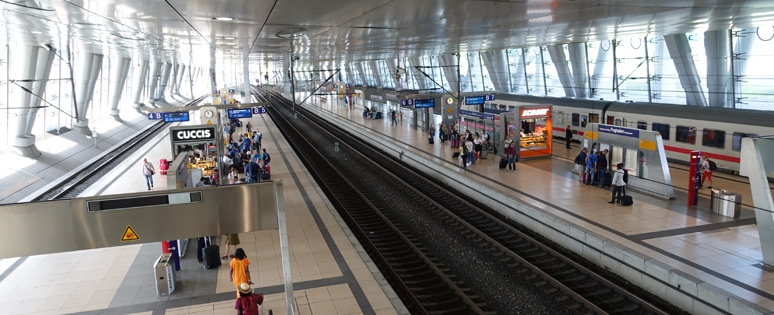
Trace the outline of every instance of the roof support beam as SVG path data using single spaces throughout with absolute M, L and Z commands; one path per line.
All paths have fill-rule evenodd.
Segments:
M 141 99 L 142 92 L 145 86 L 145 81 L 148 74 L 149 68 L 149 61 L 144 59 L 140 59 L 134 64 L 133 77 L 134 80 L 133 85 L 133 108 L 139 111 L 142 104 Z
M 88 120 L 86 114 L 93 95 L 94 89 L 102 67 L 103 55 L 89 52 L 84 52 L 80 54 L 79 63 L 75 65 L 78 70 L 78 75 L 75 79 L 78 92 L 76 108 L 78 112 L 78 119 L 73 127 L 83 134 L 90 136 L 92 133 L 88 126 Z
M 672 35 L 665 35 L 664 39 L 671 58 L 672 58 L 682 86 L 686 96 L 686 101 L 687 105 L 700 106 L 706 107 L 708 106 L 694 62 L 691 55 L 691 49 L 685 34 L 676 34 Z
M 115 56 L 116 66 L 112 73 L 112 77 L 109 83 L 110 107 L 110 116 L 115 120 L 120 122 L 122 121 L 119 115 L 118 105 L 123 93 L 126 78 L 128 74 L 132 59 L 118 56 Z
M 419 57 L 413 56 L 414 57 L 409 57 L 409 61 L 412 69 L 406 71 L 410 71 L 414 76 L 416 80 L 418 89 L 422 91 L 426 91 L 427 87 L 426 85 L 426 81 L 424 76 L 419 69 L 416 68 L 416 66 L 422 66 L 422 64 Z
M 150 65 L 150 83 L 148 89 L 148 102 L 155 105 L 155 97 L 160 76 L 163 64 L 162 60 L 154 59 Z M 155 58 L 160 58 L 159 56 Z M 214 74 L 214 68 L 213 71 Z
M 589 96 L 587 85 L 587 60 L 585 43 L 581 42 L 582 43 L 572 43 L 568 44 L 570 61 L 572 71 L 573 85 L 575 89 L 575 98 L 588 98 Z
M 21 79 L 14 83 L 20 90 L 14 93 L 14 104 L 19 108 L 15 110 L 17 122 L 15 137 L 12 142 L 13 150 L 23 156 L 33 158 L 39 157 L 42 153 L 35 147 L 35 136 L 31 133 L 41 101 L 40 96 L 44 94 L 49 77 L 55 53 L 54 49 L 50 47 L 46 48 L 39 46 L 26 44 L 21 46 L 18 57 L 12 64 L 13 74 Z
M 705 52 L 707 59 L 707 83 L 709 103 L 709 107 L 717 107 L 728 108 L 732 107 L 733 102 L 730 91 L 731 85 L 730 58 L 730 40 L 728 30 L 718 30 L 716 31 L 708 31 L 704 33 Z
M 372 60 L 367 62 L 371 70 L 371 72 L 377 84 L 377 88 L 381 88 L 380 89 L 384 87 L 383 83 L 381 81 L 380 74 L 378 70 L 378 68 L 376 64 L 376 61 Z
M 172 62 L 167 62 L 163 64 L 160 81 L 159 83 L 159 87 L 156 94 L 154 98 L 157 102 L 160 102 L 165 104 L 167 103 L 165 99 L 166 89 L 169 83 L 170 74 L 173 66 Z
M 493 84 L 496 91 L 506 93 L 510 92 L 507 67 L 507 59 L 504 50 L 499 50 L 495 51 L 486 51 L 481 53 L 483 64 L 487 68 L 488 74 Z
M 552 45 L 546 46 L 547 49 L 553 64 L 557 72 L 560 81 L 562 85 L 565 92 L 565 97 L 575 97 L 575 91 L 572 78 L 572 75 L 568 66 L 566 57 L 562 45 L 558 44 L 559 45 Z

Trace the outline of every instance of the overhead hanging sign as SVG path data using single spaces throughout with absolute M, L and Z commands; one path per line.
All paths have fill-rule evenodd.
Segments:
M 477 112 L 477 111 L 460 110 L 459 112 L 461 116 L 462 115 L 479 118 L 482 119 L 490 120 L 494 120 L 496 118 L 493 114 Z
M 252 118 L 252 110 L 250 109 L 229 109 L 228 108 L 227 113 L 229 119 L 248 118 Z
M 164 121 L 167 122 L 180 122 L 189 121 L 189 112 L 185 111 L 187 112 L 178 112 L 164 113 Z
M 405 99 L 401 101 L 401 106 L 413 106 L 414 104 L 414 100 L 412 99 Z
M 163 113 L 159 113 L 161 112 L 157 113 L 148 113 L 147 116 L 149 120 L 162 120 L 164 117 Z
M 484 104 L 485 100 L 484 101 L 484 96 L 475 96 L 471 97 L 465 97 L 465 105 L 480 105 Z
M 639 138 L 639 129 L 633 129 L 607 125 L 598 125 L 598 132 L 602 133 L 606 133 L 619 135 L 636 138 Z
M 252 107 L 251 110 L 253 115 L 260 114 L 265 114 L 266 112 L 266 111 L 265 107 Z
M 431 108 L 435 106 L 435 99 L 431 99 L 433 98 L 429 99 L 420 99 L 414 100 L 415 109 L 416 108 Z

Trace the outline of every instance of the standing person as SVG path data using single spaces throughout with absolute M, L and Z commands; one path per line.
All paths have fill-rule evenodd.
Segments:
M 485 129 L 484 131 L 483 129 L 482 140 L 484 147 L 483 149 L 487 151 L 489 151 L 490 145 L 491 147 L 490 136 Z
M 391 125 L 395 125 L 399 124 L 397 122 L 396 116 L 396 112 L 393 108 L 393 110 L 391 110 Z
M 270 155 L 267 153 L 265 148 L 264 147 L 262 157 L 263 163 L 263 167 L 268 166 L 271 159 Z
M 465 140 L 465 146 L 469 156 L 468 159 L 471 165 L 475 164 L 475 154 L 473 141 L 469 140 Z
M 462 161 L 463 168 L 466 168 L 467 166 L 468 156 L 469 151 L 468 151 L 467 147 L 464 142 L 459 146 L 460 153 L 460 157 Z
M 505 151 L 507 161 L 508 165 L 508 170 L 514 172 L 516 171 L 516 163 L 515 165 L 517 158 L 517 150 L 514 144 L 514 142 L 510 142 L 507 147 Z
M 568 125 L 565 131 L 566 133 L 566 138 L 565 136 L 566 142 L 566 148 L 568 149 L 572 148 L 570 146 L 572 140 L 573 134 L 573 130 L 572 130 L 570 125 Z
M 583 179 L 583 177 L 586 172 L 587 154 L 588 148 L 583 148 L 581 152 L 580 152 L 578 156 L 578 160 L 576 163 L 581 166 L 580 167 L 579 171 L 581 181 L 585 182 Z
M 480 159 L 481 155 L 481 152 L 483 148 L 483 141 L 477 132 L 476 135 L 473 144 L 474 142 L 475 158 L 476 160 Z
M 148 158 L 144 158 L 143 167 L 143 173 L 145 177 L 146 181 L 147 189 L 150 190 L 153 188 L 153 179 L 152 177 L 155 173 L 155 169 L 153 165 L 146 159 Z
M 705 181 L 705 179 L 709 179 L 709 184 L 708 188 L 712 190 L 712 176 L 711 178 L 712 173 L 716 167 L 712 167 L 715 163 L 714 162 L 709 160 L 709 159 L 706 155 L 702 155 L 701 160 L 702 158 L 702 162 L 701 164 L 703 172 L 702 171 L 702 176 L 700 185 L 700 189 L 703 185 Z
M 232 245 L 234 245 L 235 249 L 238 250 L 240 249 L 236 246 L 240 244 L 240 240 L 237 232 L 232 234 L 228 234 L 227 233 L 225 242 L 226 244 L 226 250 L 225 255 L 220 258 L 224 260 L 230 257 L 234 258 L 236 253 L 233 255 L 229 255 L 230 247 Z
M 212 174 L 210 176 L 210 181 L 211 185 L 217 186 L 220 185 L 220 176 L 219 171 L 218 169 L 214 169 Z
M 253 132 L 252 131 L 252 127 L 251 122 L 248 121 L 246 125 L 246 129 L 248 132 L 249 133 Z
M 253 183 L 260 182 L 260 178 L 261 168 L 258 164 L 251 160 L 247 165 L 245 169 L 246 176 L 249 183 Z
M 236 184 L 240 183 L 240 181 L 238 177 L 238 172 L 236 168 L 237 167 L 231 167 L 231 171 L 228 176 L 229 182 L 231 184 Z
M 237 315 L 259 315 L 259 305 L 262 305 L 264 299 L 263 295 L 256 293 L 252 293 L 251 289 L 250 284 L 245 282 L 240 284 L 237 288 L 238 288 L 238 297 L 236 301 L 235 308 L 237 311 Z
M 596 166 L 598 174 L 598 178 L 600 186 L 604 187 L 608 187 L 606 182 L 605 184 L 605 181 L 604 176 L 606 172 L 608 165 L 607 156 L 608 150 L 606 149 L 601 152 L 597 158 L 597 164 Z
M 586 170 L 585 168 L 586 175 L 586 179 L 585 184 L 587 185 L 594 184 L 594 176 L 595 178 L 597 173 L 596 171 L 596 167 L 598 158 L 597 154 L 600 152 L 591 152 L 586 159 Z
M 439 139 L 443 145 L 444 141 L 445 143 L 446 137 L 446 128 L 444 124 L 440 122 L 439 127 Z
M 241 248 L 237 248 L 230 264 L 230 279 L 237 289 L 237 297 L 239 297 L 239 288 L 242 283 L 252 284 L 249 268 L 250 263 L 243 249 Z
M 624 180 L 624 174 L 625 170 L 623 168 L 623 162 L 616 165 L 617 169 L 614 174 L 612 182 L 613 187 L 612 192 L 612 199 L 608 203 L 612 204 L 617 202 L 620 203 L 620 199 L 624 194 L 624 187 L 626 184 Z

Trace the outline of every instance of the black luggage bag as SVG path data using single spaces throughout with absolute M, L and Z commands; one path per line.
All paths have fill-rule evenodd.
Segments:
M 205 247 L 206 248 L 202 249 L 203 255 L 203 263 L 204 269 L 211 269 L 219 267 L 221 264 L 220 254 L 218 245 L 212 245 L 211 237 L 205 237 Z
M 631 196 L 626 195 L 622 195 L 624 196 L 621 196 L 621 205 L 626 206 L 630 206 L 633 204 L 633 200 Z
M 458 152 L 454 152 L 453 154 L 453 158 L 459 158 L 460 154 L 460 152 L 456 151 Z
M 507 165 L 507 159 L 505 158 L 501 158 L 500 162 L 499 163 L 499 169 L 505 169 Z
M 612 184 L 612 176 L 609 172 L 605 172 L 604 177 L 604 181 L 603 183 L 605 187 L 610 187 Z
M 434 144 L 434 140 L 433 137 L 429 137 L 428 139 L 428 143 L 430 144 Z

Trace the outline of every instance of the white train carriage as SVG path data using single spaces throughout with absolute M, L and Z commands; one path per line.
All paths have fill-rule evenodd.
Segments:
M 663 138 L 668 160 L 684 163 L 688 162 L 690 152 L 696 150 L 702 151 L 717 163 L 719 168 L 738 172 L 741 143 L 741 138 L 774 135 L 774 112 L 749 110 L 650 104 L 606 102 L 594 101 L 582 102 L 576 105 L 568 105 L 566 101 L 553 107 L 553 126 L 555 138 L 564 138 L 564 129 L 569 124 L 581 137 L 587 129 L 587 124 L 597 122 L 626 127 L 660 132 Z

